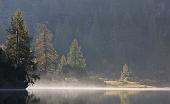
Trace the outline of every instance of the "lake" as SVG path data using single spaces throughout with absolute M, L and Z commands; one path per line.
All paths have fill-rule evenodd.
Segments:
M 104 91 L 76 90 L 39 90 L 19 91 L 8 91 L 2 90 L 4 91 L 0 91 L 0 104 L 170 104 L 170 91 Z

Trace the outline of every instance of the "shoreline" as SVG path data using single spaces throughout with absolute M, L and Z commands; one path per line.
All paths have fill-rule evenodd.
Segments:
M 78 90 L 76 91 L 80 90 L 78 91 L 82 90 L 83 92 L 83 90 L 87 91 L 85 90 L 89 91 L 87 90 L 94 91 L 166 91 L 170 92 L 170 87 L 158 88 L 159 87 L 147 88 L 125 88 L 124 86 L 124 88 L 108 87 L 28 87 L 30 88 L 22 89 L 0 89 L 0 93 L 2 91 L 29 91 L 36 90 L 40 91 L 43 90 L 41 91 L 45 90 L 43 91 L 48 90 L 55 90 L 53 91 L 57 90 L 55 91 L 62 90 L 66 90 L 64 91 L 71 90 Z
M 30 87 L 25 90 L 90 90 L 99 91 L 97 90 L 102 91 L 170 91 L 170 87 L 159 88 L 155 87 L 151 88 L 123 88 L 109 87 Z

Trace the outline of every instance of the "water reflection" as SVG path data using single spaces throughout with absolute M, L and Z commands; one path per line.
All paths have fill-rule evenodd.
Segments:
M 39 104 L 37 103 L 41 100 L 32 94 L 28 94 L 28 92 L 26 91 L 0 91 L 0 104 Z
M 40 98 L 35 96 L 34 94 L 29 94 L 26 98 L 26 104 L 39 104 L 40 100 Z
M 129 101 L 128 95 L 126 94 L 122 94 L 120 97 L 120 98 L 121 103 L 119 104 L 130 104 Z
M 139 93 L 141 92 L 138 91 L 106 91 L 104 95 L 107 96 L 118 96 L 120 100 L 120 104 L 130 104 L 129 99 L 129 97 L 134 96 Z
M 29 91 L 0 91 L 0 104 L 169 104 L 170 100 L 170 99 L 168 99 L 170 96 L 170 92 L 145 92 L 125 91 L 84 91 L 72 90 L 74 91 L 68 90 L 64 90 L 66 91 L 60 90 L 33 90 Z

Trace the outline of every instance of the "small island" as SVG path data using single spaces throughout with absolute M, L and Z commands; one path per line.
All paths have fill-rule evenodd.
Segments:
M 128 69 L 128 65 L 126 64 L 123 65 L 123 70 L 121 72 L 120 79 L 118 80 L 107 80 L 103 82 L 107 84 L 106 85 L 113 87 L 124 88 L 152 88 L 152 86 L 141 84 L 138 82 L 131 80 L 130 75 L 131 77 L 129 70 Z
M 124 88 L 152 88 L 152 86 L 145 85 L 141 84 L 138 82 L 129 81 L 123 82 L 119 80 L 115 80 L 111 81 L 103 81 L 108 85 L 109 85 L 113 87 Z

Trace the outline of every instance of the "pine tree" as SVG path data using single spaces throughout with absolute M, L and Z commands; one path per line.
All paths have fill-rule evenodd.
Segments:
M 61 66 L 62 65 L 67 65 L 67 61 L 65 56 L 63 54 L 60 61 Z
M 67 61 L 68 65 L 69 65 L 74 69 L 79 69 L 77 70 L 81 71 L 85 70 L 86 66 L 85 59 L 83 56 L 83 52 L 82 54 L 80 47 L 79 48 L 78 43 L 76 39 L 75 38 L 71 44 L 70 49 L 70 50 L 67 56 Z
M 128 66 L 129 65 L 125 64 L 123 65 L 123 69 L 121 73 L 120 80 L 123 81 L 128 81 L 130 74 L 128 70 Z
M 63 71 L 63 67 L 67 65 L 67 61 L 65 56 L 63 54 L 62 57 L 61 56 L 59 67 L 60 71 Z
M 19 80 L 23 80 L 27 83 L 34 83 L 34 81 L 38 78 L 40 78 L 34 72 L 36 69 L 36 65 L 34 61 L 34 56 L 32 51 L 31 50 L 30 41 L 31 43 L 31 37 L 29 35 L 25 25 L 23 16 L 21 11 L 19 10 L 18 9 L 15 13 L 15 14 L 11 19 L 11 26 L 8 30 L 8 35 L 9 33 L 8 39 L 6 45 L 6 53 L 10 59 L 11 63 L 15 65 L 18 70 L 18 73 L 16 74 L 19 74 L 18 77 Z
M 36 60 L 38 65 L 37 65 L 40 72 L 54 72 L 56 69 L 56 63 L 57 57 L 58 57 L 54 48 L 53 47 L 52 42 L 51 44 L 52 38 L 52 34 L 47 28 L 44 24 L 41 24 L 38 29 L 37 36 L 38 34 L 36 41 L 35 50 L 36 56 Z

